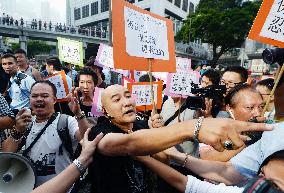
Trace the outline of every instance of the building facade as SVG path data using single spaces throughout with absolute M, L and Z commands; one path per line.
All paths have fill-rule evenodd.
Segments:
M 67 23 L 74 26 L 89 27 L 101 28 L 106 31 L 108 30 L 109 22 L 109 16 L 110 4 L 109 0 L 66 0 L 66 13 Z M 142 8 L 151 12 L 170 19 L 174 22 L 174 32 L 179 31 L 182 26 L 182 23 L 186 18 L 189 13 L 194 12 L 196 5 L 190 0 L 127 0 L 128 2 L 133 3 L 138 6 Z

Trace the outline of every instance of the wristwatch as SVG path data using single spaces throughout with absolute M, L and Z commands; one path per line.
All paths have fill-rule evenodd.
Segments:
M 80 161 L 81 160 L 76 159 L 72 162 L 75 164 L 79 171 L 82 176 L 85 172 L 86 170 L 86 169 L 82 164 Z

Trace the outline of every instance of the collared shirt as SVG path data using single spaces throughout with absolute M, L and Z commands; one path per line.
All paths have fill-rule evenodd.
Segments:
M 21 79 L 20 83 L 18 82 L 18 78 L 20 74 L 24 74 L 20 72 L 17 72 L 16 76 L 10 78 L 10 87 L 8 90 L 9 95 L 12 100 L 11 104 L 10 105 L 11 109 L 18 109 L 18 110 L 25 107 L 29 108 L 30 107 L 29 98 L 32 84 L 36 81 L 33 78 L 28 75 L 25 75 L 24 73 L 25 78 Z
M 256 142 L 253 144 L 247 147 L 242 151 L 231 159 L 230 161 L 237 171 L 244 176 L 248 177 L 249 178 L 256 176 L 258 171 L 259 171 L 261 165 L 266 158 L 272 154 L 276 152 L 284 149 L 284 122 L 273 125 L 275 126 L 273 131 L 267 131 L 263 132 L 261 139 Z

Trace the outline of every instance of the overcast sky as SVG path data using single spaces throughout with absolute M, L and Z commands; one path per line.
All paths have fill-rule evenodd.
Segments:
M 22 17 L 26 20 L 31 20 L 34 18 L 38 20 L 40 19 L 45 20 L 50 20 L 54 22 L 60 22 L 64 23 L 66 20 L 66 5 L 65 0 L 0 0 L 0 4 L 1 12 L 4 13 L 11 15 L 15 18 L 19 18 Z M 43 2 L 48 2 L 46 3 Z

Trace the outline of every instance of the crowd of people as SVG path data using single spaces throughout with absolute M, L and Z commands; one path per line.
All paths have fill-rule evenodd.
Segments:
M 1 56 L 0 132 L 1 152 L 19 152 L 30 161 L 35 170 L 36 178 L 35 188 L 31 193 L 51 193 L 78 192 L 83 188 L 85 192 L 104 193 L 167 193 L 184 192 L 188 193 L 276 192 L 284 192 L 284 132 L 283 128 L 284 106 L 284 74 L 280 79 L 274 95 L 270 96 L 275 82 L 273 78 L 264 79 L 252 84 L 248 81 L 250 75 L 246 69 L 240 66 L 229 66 L 221 72 L 213 68 L 202 70 L 196 96 L 203 98 L 201 107 L 187 105 L 191 98 L 172 97 L 164 95 L 162 108 L 157 111 L 136 112 L 136 103 L 129 90 L 121 85 L 106 85 L 102 68 L 95 65 L 94 60 L 90 60 L 78 71 L 74 70 L 71 64 L 63 64 L 57 56 L 46 59 L 45 69 L 37 69 L 30 64 L 25 51 L 20 49 L 12 53 L 7 53 Z M 65 70 L 69 93 L 64 102 L 56 100 L 56 86 L 44 79 L 49 75 L 55 74 L 62 70 Z M 101 101 L 104 116 L 93 115 L 92 108 L 96 87 L 103 88 Z M 149 82 L 149 74 L 140 77 L 140 82 Z M 264 113 L 264 106 L 268 98 L 272 99 Z
M 35 19 L 32 19 L 32 21 L 25 21 L 22 17 L 19 19 L 15 19 L 7 14 L 3 13 L 2 17 L 0 17 L 0 24 L 9 26 L 24 27 L 25 27 L 37 30 L 41 30 L 59 32 L 75 34 L 97 37 L 101 37 L 105 38 L 108 34 L 107 29 L 107 27 L 91 26 L 80 26 L 76 27 L 67 25 L 64 23 L 52 23 L 50 20 L 49 22 Z

